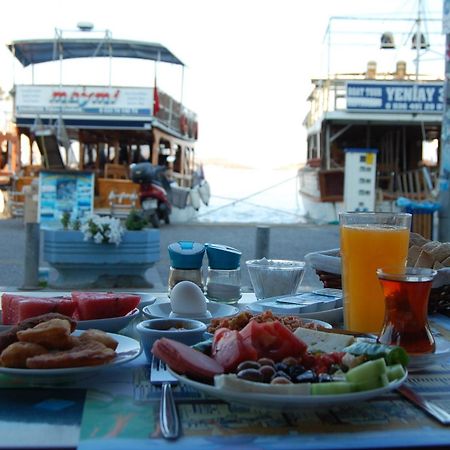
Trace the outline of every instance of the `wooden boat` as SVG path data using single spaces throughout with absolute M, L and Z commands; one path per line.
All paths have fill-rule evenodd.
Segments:
M 195 145 L 198 135 L 197 115 L 182 104 L 156 86 L 156 66 L 161 63 L 168 63 L 184 69 L 184 63 L 165 47 L 155 43 L 113 39 L 109 30 L 100 38 L 85 33 L 82 37 L 65 37 L 61 29 L 57 31 L 54 39 L 12 41 L 6 45 L 23 67 L 50 62 L 62 64 L 66 59 L 102 57 L 109 61 L 113 58 L 131 58 L 155 61 L 155 85 L 151 87 L 135 87 L 106 85 L 66 85 L 61 82 L 53 85 L 29 84 L 14 85 L 13 92 L 14 160 L 7 175 L 12 177 L 13 191 L 20 196 L 23 186 L 31 183 L 42 168 L 49 169 L 90 171 L 95 174 L 95 197 L 94 206 L 96 211 L 107 211 L 116 203 L 140 206 L 136 195 L 140 186 L 129 179 L 129 164 L 147 161 L 157 165 L 165 165 L 173 187 L 174 203 L 173 220 L 190 218 L 199 207 L 198 190 L 200 186 L 203 200 L 207 201 L 208 187 L 200 165 L 195 157 Z M 41 163 L 36 164 L 32 149 L 39 147 Z M 28 142 L 28 160 L 24 161 L 24 136 Z
M 328 52 L 337 51 L 340 41 L 334 47 L 330 44 L 347 33 L 353 46 L 343 47 L 342 51 L 360 44 L 364 56 L 377 55 L 381 58 L 383 52 L 393 52 L 393 33 L 382 33 L 388 26 L 397 30 L 397 42 L 413 41 L 408 50 L 414 58 L 415 71 L 409 73 L 406 60 L 399 60 L 390 68 L 384 63 L 384 70 L 380 70 L 376 60 L 369 61 L 365 70 L 351 72 L 333 71 L 333 56 L 328 56 L 329 67 L 326 75 L 312 79 L 312 90 L 309 96 L 310 110 L 304 121 L 307 132 L 307 163 L 298 172 L 299 191 L 308 215 L 318 222 L 337 222 L 339 212 L 343 210 L 356 209 L 345 204 L 345 188 L 352 183 L 352 190 L 368 194 L 367 188 L 359 183 L 365 181 L 364 174 L 346 170 L 348 151 L 360 151 L 360 158 L 374 150 L 376 157 L 374 172 L 373 196 L 376 202 L 368 210 L 391 210 L 396 208 L 395 200 L 400 196 L 421 200 L 432 198 L 438 170 L 443 103 L 444 75 L 444 38 L 438 29 L 439 22 L 428 20 L 426 28 L 420 14 L 418 19 L 366 18 L 331 17 L 327 32 Z M 434 68 L 439 67 L 430 75 L 426 75 L 420 70 L 427 65 L 423 61 L 428 54 L 432 44 L 443 52 Z M 359 25 L 358 39 L 354 39 L 355 30 L 352 26 L 355 21 Z M 425 149 L 432 147 L 433 157 L 428 161 Z M 406 23 L 409 35 L 400 35 Z M 378 44 L 377 53 L 369 50 Z M 333 29 L 338 33 L 338 38 L 332 37 Z M 356 58 L 350 61 L 346 58 L 346 64 L 351 65 Z M 368 207 L 361 201 L 362 210 Z M 351 50 L 354 57 L 358 54 L 355 50 Z

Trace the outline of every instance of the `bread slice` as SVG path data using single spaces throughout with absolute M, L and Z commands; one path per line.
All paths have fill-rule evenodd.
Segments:
M 433 248 L 430 253 L 433 256 L 435 260 L 440 262 L 443 261 L 449 257 L 450 257 L 450 242 L 445 242 Z
M 410 247 L 413 246 L 421 247 L 428 242 L 430 241 L 421 235 L 420 234 L 411 232 L 410 235 L 409 241 L 409 245 Z
M 450 255 L 449 257 L 442 261 L 441 260 L 441 264 L 445 267 L 450 267 Z
M 414 267 L 419 257 L 422 250 L 421 247 L 420 247 L 416 245 L 412 245 L 409 249 L 408 253 L 407 262 L 407 266 L 412 267 Z
M 428 251 L 422 250 L 418 258 L 414 267 L 419 268 L 432 268 L 434 264 L 434 259 Z

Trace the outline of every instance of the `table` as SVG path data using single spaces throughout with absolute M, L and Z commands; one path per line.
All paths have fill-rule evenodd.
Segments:
M 78 448 L 82 450 L 171 448 L 196 449 L 291 449 L 408 448 L 417 447 L 426 448 L 450 446 L 450 427 L 441 426 L 394 392 L 370 401 L 321 409 L 302 410 L 286 413 L 280 411 L 254 410 L 238 405 L 230 405 L 214 398 L 207 398 L 197 392 L 183 386 L 176 387 L 175 394 L 182 424 L 183 436 L 175 443 L 165 441 L 159 437 L 158 420 L 160 390 L 150 385 L 148 364 L 143 354 L 131 362 L 100 373 L 93 377 L 68 381 L 61 384 L 39 387 L 9 379 L 4 376 L 0 376 L 0 448 Z M 419 392 L 450 412 L 450 358 L 446 358 L 435 365 L 410 374 L 408 383 Z M 450 339 L 450 319 L 442 316 L 433 316 L 433 329 Z M 252 300 L 247 295 L 244 302 Z

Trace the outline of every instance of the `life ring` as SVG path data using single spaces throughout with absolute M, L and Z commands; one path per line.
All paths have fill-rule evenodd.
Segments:
M 188 130 L 188 124 L 186 116 L 182 115 L 180 117 L 180 129 L 182 133 L 183 134 L 187 134 Z

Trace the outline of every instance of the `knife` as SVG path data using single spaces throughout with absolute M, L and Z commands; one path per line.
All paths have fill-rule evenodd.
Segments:
M 400 394 L 413 404 L 421 409 L 444 425 L 450 425 L 450 414 L 435 404 L 425 399 L 420 395 L 410 388 L 405 385 L 403 385 L 396 389 Z

